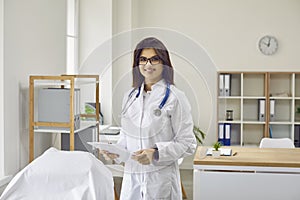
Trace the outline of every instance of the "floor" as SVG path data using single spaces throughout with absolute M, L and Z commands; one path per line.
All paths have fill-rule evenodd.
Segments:
M 192 200 L 193 198 L 193 170 L 191 169 L 182 169 L 180 170 L 181 178 L 187 197 L 186 200 Z M 119 195 L 122 179 L 123 178 L 116 177 L 114 178 L 116 189 L 116 190 L 118 194 Z
M 183 184 L 184 188 L 184 189 L 186 192 L 187 198 L 185 199 L 189 200 L 193 200 L 193 170 L 191 169 L 181 169 L 180 172 L 181 176 L 181 180 Z

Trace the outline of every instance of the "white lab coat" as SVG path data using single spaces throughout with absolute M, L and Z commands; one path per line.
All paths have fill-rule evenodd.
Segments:
M 196 140 L 193 131 L 193 123 L 191 113 L 191 108 L 185 94 L 172 85 L 170 87 L 170 94 L 168 99 L 163 108 L 160 116 L 154 116 L 154 110 L 157 109 L 165 95 L 167 86 L 164 80 L 162 80 L 152 86 L 152 90 L 150 94 L 144 92 L 143 85 L 139 97 L 135 100 L 137 92 L 136 90 L 128 102 L 128 98 L 130 91 L 124 96 L 123 109 L 126 112 L 122 114 L 121 125 L 122 125 L 121 136 L 118 143 L 131 152 L 134 152 L 143 149 L 157 147 L 159 154 L 159 160 L 149 165 L 140 165 L 137 161 L 130 159 L 125 162 L 125 169 L 122 186 L 121 195 L 121 200 L 156 199 L 181 200 L 182 196 L 180 182 L 179 166 L 177 160 L 180 158 L 193 154 L 196 147 Z

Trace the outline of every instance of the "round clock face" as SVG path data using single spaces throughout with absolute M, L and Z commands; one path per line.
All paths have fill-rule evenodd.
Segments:
M 267 36 L 262 37 L 259 41 L 258 47 L 259 45 L 259 50 L 265 55 L 272 55 L 277 52 L 278 46 L 278 42 L 276 38 L 275 37 L 266 35 Z

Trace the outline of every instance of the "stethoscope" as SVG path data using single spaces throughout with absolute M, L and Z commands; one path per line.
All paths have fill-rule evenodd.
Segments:
M 123 109 L 122 108 L 121 114 L 124 115 L 130 107 L 139 96 L 141 92 L 141 87 L 139 87 L 138 90 L 137 94 L 136 94 L 134 99 L 129 103 L 129 102 L 133 95 L 136 90 L 136 88 L 135 88 L 129 93 L 128 98 Z M 153 114 L 156 116 L 160 116 L 162 112 L 161 111 L 161 110 L 166 103 L 169 97 L 170 91 L 170 85 L 171 84 L 167 83 L 167 87 L 166 90 L 165 95 L 162 101 L 158 107 L 157 109 L 153 110 Z

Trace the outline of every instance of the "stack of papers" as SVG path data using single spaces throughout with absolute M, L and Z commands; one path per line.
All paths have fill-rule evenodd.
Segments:
M 221 156 L 231 156 L 232 152 L 232 149 L 226 148 L 220 148 L 218 149 L 222 152 L 220 152 Z M 213 152 L 214 148 L 208 148 L 206 154 L 207 155 L 212 155 L 212 150 Z

